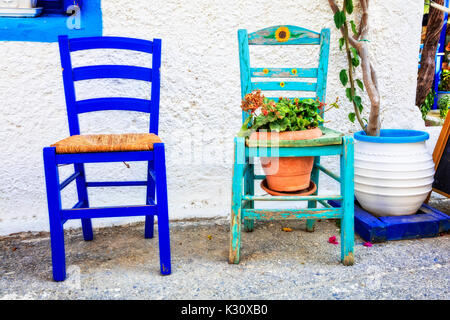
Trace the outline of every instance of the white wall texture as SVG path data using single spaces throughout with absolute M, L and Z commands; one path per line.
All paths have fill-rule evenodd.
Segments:
M 338 50 L 337 40 L 341 36 L 335 29 L 331 11 L 326 0 L 281 1 L 193 0 L 156 0 L 152 1 L 106 0 L 102 2 L 104 34 L 149 39 L 157 37 L 162 39 L 162 77 L 160 135 L 166 144 L 167 154 L 170 218 L 227 216 L 230 210 L 232 149 L 234 136 L 240 126 L 241 117 L 237 33 L 238 28 L 246 28 L 251 32 L 267 26 L 282 24 L 298 25 L 317 31 L 324 27 L 332 29 L 332 40 L 327 93 L 327 101 L 332 102 L 340 96 L 341 109 L 329 111 L 326 117 L 329 126 L 349 134 L 359 129 L 346 118 L 352 107 L 345 100 L 344 91 L 338 80 L 338 72 L 345 67 L 344 55 Z M 0 47 L 0 106 L 2 114 L 0 118 L 1 163 L 0 170 L 0 234 L 8 234 L 16 232 L 48 230 L 48 222 L 42 153 L 42 148 L 69 135 L 57 43 L 1 42 Z M 371 2 L 371 22 L 370 45 L 371 57 L 378 74 L 382 103 L 383 128 L 404 128 L 425 129 L 419 110 L 414 105 L 423 1 L 399 1 L 380 0 Z M 132 112 L 102 112 L 81 116 L 82 132 L 87 133 L 145 132 L 149 120 L 141 114 Z M 314 48 L 299 49 L 294 47 L 283 49 L 273 47 L 267 51 L 251 51 L 256 66 L 314 66 L 313 53 L 317 53 Z M 123 96 L 148 97 L 149 88 L 135 81 L 102 80 L 82 83 L 77 87 L 79 98 L 98 97 L 106 93 Z M 103 165 L 87 165 L 88 180 L 138 180 L 145 178 L 145 166 L 133 162 L 129 170 L 123 163 Z M 90 205 L 143 203 L 145 194 L 143 187 L 90 190 Z M 74 64 L 129 63 L 150 66 L 151 60 L 144 54 L 127 55 L 112 51 L 95 51 L 88 54 L 74 54 Z M 121 218 L 94 220 L 94 227 L 138 220 Z M 69 188 L 63 192 L 63 204 L 67 207 L 75 203 L 74 188 Z M 338 187 L 322 175 L 321 193 L 333 192 Z M 64 166 L 61 170 L 61 179 L 69 175 L 72 169 Z M 337 158 L 326 161 L 336 170 Z M 79 227 L 78 222 L 69 222 L 68 227 Z

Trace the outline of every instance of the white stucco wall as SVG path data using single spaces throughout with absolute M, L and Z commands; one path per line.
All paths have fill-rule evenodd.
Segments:
M 225 216 L 229 214 L 231 187 L 231 171 L 233 138 L 240 126 L 240 90 L 237 39 L 237 29 L 246 28 L 251 32 L 267 26 L 282 24 L 298 25 L 318 31 L 323 27 L 332 29 L 332 40 L 328 82 L 327 101 L 332 102 L 339 96 L 343 102 L 341 110 L 332 110 L 326 116 L 329 127 L 349 133 L 359 130 L 346 119 L 351 106 L 344 99 L 344 91 L 338 80 L 338 73 L 345 65 L 344 57 L 338 50 L 337 41 L 340 36 L 334 27 L 331 11 L 326 0 L 281 1 L 157 0 L 152 1 L 108 0 L 102 3 L 104 34 L 149 39 L 155 37 L 162 38 L 162 76 L 160 134 L 167 146 L 167 154 L 170 218 Z M 42 156 L 42 148 L 68 135 L 68 130 L 57 44 L 22 42 L 1 42 L 0 47 L 0 95 L 1 99 L 0 136 L 1 145 L 0 162 L 0 235 L 21 231 L 48 230 L 48 222 Z M 378 73 L 382 103 L 383 127 L 388 128 L 406 128 L 425 129 L 418 110 L 414 105 L 423 0 L 409 1 L 406 8 L 403 1 L 380 0 L 371 2 L 371 22 L 370 47 L 372 60 Z M 137 113 L 104 112 L 80 117 L 84 133 L 137 132 L 146 130 L 147 120 L 143 115 Z M 130 96 L 147 96 L 148 88 L 137 82 L 106 80 L 81 84 L 77 89 L 88 91 L 79 98 L 96 97 L 109 90 L 117 95 Z M 137 180 L 145 177 L 143 164 L 131 164 L 130 170 L 120 163 L 104 165 L 87 165 L 87 173 L 91 180 Z M 260 66 L 277 66 L 276 59 L 281 58 L 279 65 L 298 67 L 314 64 L 310 54 L 315 52 L 311 47 L 302 52 L 303 57 L 291 47 L 283 51 L 259 51 L 252 54 Z M 96 189 L 89 192 L 91 205 L 143 203 L 145 190 L 140 188 Z M 150 64 L 143 55 L 135 54 L 131 57 L 109 51 L 74 55 L 83 64 L 119 63 Z M 64 191 L 63 204 L 69 206 L 75 202 L 74 187 Z M 94 220 L 94 226 L 131 221 L 123 218 Z M 336 186 L 326 179 L 322 179 L 321 192 L 331 192 Z M 67 177 L 71 169 L 65 166 L 61 171 L 61 178 Z M 70 222 L 67 226 L 78 227 L 78 222 Z M 110 85 L 119 85 L 118 89 L 112 89 Z

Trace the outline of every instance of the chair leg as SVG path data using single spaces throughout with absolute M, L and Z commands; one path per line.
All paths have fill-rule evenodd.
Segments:
M 341 193 L 343 196 L 342 206 L 343 210 L 343 217 L 341 223 L 341 261 L 346 266 L 354 264 L 354 162 L 354 141 L 352 137 L 347 136 L 343 138 L 343 152 L 341 156 L 340 166 L 341 168 Z
M 59 184 L 59 176 L 56 161 L 55 148 L 47 147 L 43 151 L 45 175 L 48 207 L 49 212 L 50 232 L 52 257 L 53 277 L 54 281 L 63 281 L 66 277 L 65 252 L 64 243 L 64 235 L 63 222 L 60 217 L 61 203 Z
M 245 160 L 245 143 L 243 138 L 235 138 L 235 150 L 234 152 L 235 156 L 233 169 L 232 190 L 232 205 L 231 209 L 230 232 L 229 264 L 238 264 L 240 259 L 241 234 L 242 204 L 243 181 Z
M 316 164 L 320 164 L 320 156 L 316 156 L 314 160 L 314 165 L 311 175 L 311 180 L 316 184 L 317 188 L 316 192 L 313 194 L 316 195 L 318 194 L 319 184 L 319 169 L 315 166 Z M 306 231 L 310 232 L 314 232 L 315 228 L 315 219 L 307 219 L 306 222 Z M 308 208 L 316 208 L 317 206 L 317 201 L 308 201 Z
M 153 169 L 153 165 L 154 163 L 149 161 L 148 164 L 147 184 L 146 203 L 147 205 L 151 204 L 151 201 L 154 201 L 155 197 L 155 183 L 152 178 L 150 174 L 150 170 Z M 153 215 L 149 215 L 145 217 L 145 238 L 149 239 L 154 237 L 154 217 Z
M 78 200 L 83 202 L 82 208 L 89 208 L 89 204 L 88 197 L 86 182 L 86 177 L 84 168 L 84 164 L 74 164 L 75 171 L 80 173 L 76 180 Z M 93 240 L 93 235 L 92 224 L 91 219 L 81 219 L 82 223 L 82 227 L 83 235 L 85 241 L 89 241 Z
M 244 194 L 254 195 L 254 165 L 249 163 L 249 166 L 246 172 L 244 179 Z M 252 219 L 244 219 L 244 230 L 247 232 L 252 232 L 254 229 L 254 220 Z M 253 209 L 254 207 L 254 201 L 249 201 L 247 207 L 245 208 Z
M 159 241 L 160 259 L 161 274 L 165 275 L 169 275 L 171 271 L 170 237 L 169 225 L 168 210 L 167 188 L 164 143 L 158 143 L 154 145 L 155 161 L 156 188 L 157 202 L 158 230 Z

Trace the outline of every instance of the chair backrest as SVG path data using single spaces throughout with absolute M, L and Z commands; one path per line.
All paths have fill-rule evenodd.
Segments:
M 121 110 L 136 111 L 150 113 L 150 125 L 149 132 L 158 134 L 159 105 L 160 97 L 161 39 L 153 39 L 153 41 L 118 37 L 94 37 L 76 38 L 70 39 L 66 36 L 59 36 L 59 43 L 60 55 L 63 75 L 64 87 L 68 118 L 70 135 L 75 135 L 80 134 L 80 130 L 78 114 L 88 112 L 108 110 Z M 131 79 L 151 82 L 151 100 L 134 98 L 118 97 L 98 98 L 82 100 L 77 101 L 74 82 L 77 81 L 93 79 L 103 79 L 110 78 Z M 71 60 L 71 52 L 91 49 L 119 49 L 137 51 L 152 54 L 152 68 L 122 65 L 104 65 L 86 66 L 73 68 Z
M 320 99 L 318 100 L 325 103 L 329 52 L 330 36 L 330 29 L 324 29 L 319 33 L 310 30 L 295 26 L 287 25 L 271 26 L 249 34 L 246 29 L 240 29 L 238 32 L 241 84 L 241 95 L 243 99 L 246 94 L 258 89 L 262 91 L 300 91 L 315 92 L 315 96 L 306 98 Z M 250 64 L 249 45 L 320 45 L 320 51 L 317 68 L 301 68 L 295 65 L 284 68 L 252 68 Z M 282 81 L 274 82 L 267 81 L 261 82 L 253 82 L 251 78 L 289 78 L 295 80 L 301 78 L 315 78 L 317 82 Z M 243 112 L 243 123 L 248 116 L 248 113 Z M 267 97 L 276 101 L 279 98 Z M 305 97 L 297 97 L 301 99 L 305 99 Z

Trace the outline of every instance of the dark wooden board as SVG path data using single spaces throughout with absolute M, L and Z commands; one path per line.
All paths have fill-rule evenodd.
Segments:
M 441 130 L 441 133 L 436 144 L 433 154 L 433 160 L 435 163 L 435 170 L 436 172 L 434 177 L 433 190 L 434 191 L 443 195 L 450 197 L 450 145 L 449 141 L 450 125 L 450 116 L 448 116 Z
M 440 192 L 441 194 L 450 195 L 450 143 L 448 138 L 444 149 L 437 166 L 433 184 L 433 189 Z

